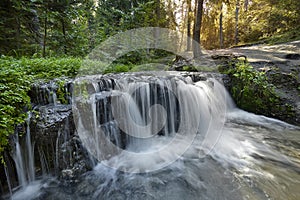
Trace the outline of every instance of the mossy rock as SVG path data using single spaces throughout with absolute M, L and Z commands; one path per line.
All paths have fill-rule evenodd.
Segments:
M 288 73 L 283 73 L 275 70 L 267 73 L 258 71 L 248 64 L 242 63 L 237 63 L 233 66 L 229 66 L 227 70 L 221 72 L 228 75 L 230 81 L 226 85 L 234 100 L 238 107 L 244 110 L 258 114 L 261 114 L 270 117 L 276 118 L 293 124 L 300 125 L 300 117 L 299 115 L 300 111 L 296 104 L 300 99 L 298 87 L 299 87 L 299 83 L 294 74 Z

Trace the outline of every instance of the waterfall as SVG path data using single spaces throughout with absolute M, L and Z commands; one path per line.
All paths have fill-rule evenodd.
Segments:
M 23 156 L 21 152 L 21 149 L 19 141 L 19 137 L 17 134 L 16 139 L 16 143 L 15 141 L 16 146 L 14 158 L 18 179 L 20 186 L 25 187 L 27 183 L 26 174 L 27 174 L 24 162 L 24 160 Z
M 155 162 L 163 164 L 166 160 L 174 161 L 191 145 L 195 137 L 202 137 L 204 149 L 208 153 L 217 141 L 219 134 L 217 130 L 221 128 L 224 123 L 227 108 L 232 106 L 225 89 L 219 82 L 214 79 L 209 79 L 195 83 L 190 76 L 185 77 L 176 75 L 157 77 L 147 74 L 135 74 L 122 77 L 113 77 L 118 75 L 98 76 L 91 76 L 84 79 L 80 78 L 76 84 L 75 89 L 74 105 L 77 118 L 77 125 L 78 133 L 83 143 L 92 155 L 93 155 L 100 161 L 108 161 L 117 155 L 121 155 L 128 151 L 131 157 L 135 157 L 137 153 L 146 152 L 159 153 L 158 142 L 163 142 L 167 147 L 164 157 L 156 158 Z M 121 167 L 130 171 L 133 163 L 128 163 Z M 164 141 L 159 137 L 164 136 Z M 152 170 L 162 166 L 159 165 Z M 132 160 L 128 157 L 128 161 Z
M 16 134 L 16 140 L 15 145 L 16 143 L 15 150 L 14 159 L 16 167 L 17 174 L 18 176 L 18 180 L 20 184 L 23 188 L 27 186 L 27 184 L 34 181 L 35 179 L 34 155 L 33 146 L 31 141 L 30 126 L 31 113 L 28 113 L 28 116 L 26 120 L 26 142 L 24 148 L 21 147 L 18 134 Z
M 300 158 L 298 153 L 300 141 L 298 128 L 280 121 L 253 114 L 237 109 L 222 84 L 214 78 L 214 74 L 204 74 L 173 73 L 156 75 L 149 72 L 114 74 L 81 77 L 66 85 L 64 91 L 73 94 L 72 98 L 67 96 L 68 102 L 73 104 L 62 105 L 60 101 L 55 101 L 56 86 L 52 82 L 33 89 L 42 94 L 33 99 L 36 110 L 40 112 L 39 121 L 35 124 L 34 112 L 29 115 L 26 121 L 26 136 L 15 135 L 13 157 L 17 179 L 10 167 L 4 168 L 8 183 L 3 188 L 7 190 L 7 195 L 2 195 L 4 199 L 24 200 L 51 199 L 190 199 L 271 199 L 275 198 L 286 199 L 299 199 L 300 194 L 298 186 L 300 178 L 299 171 Z
M 30 126 L 31 114 L 29 111 L 28 116 L 26 122 L 26 147 L 28 158 L 28 181 L 31 182 L 35 180 L 35 176 L 34 159 L 34 150 L 33 145 L 31 141 Z
M 7 166 L 4 166 L 5 175 L 7 180 L 9 192 L 9 195 L 12 196 L 12 190 L 10 177 L 8 171 Z

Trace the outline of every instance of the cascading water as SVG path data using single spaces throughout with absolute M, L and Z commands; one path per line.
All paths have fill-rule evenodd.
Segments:
M 34 146 L 31 141 L 30 127 L 31 113 L 27 114 L 29 115 L 26 121 L 27 126 L 26 131 L 26 146 L 28 157 L 28 181 L 31 182 L 35 180 L 35 176 L 34 161 L 34 153 L 33 146 Z
M 19 182 L 22 187 L 25 187 L 27 183 L 26 178 L 26 174 L 25 165 L 23 159 L 22 153 L 21 152 L 21 148 L 19 143 L 19 139 L 17 135 L 16 140 L 16 148 L 15 152 L 14 159 L 16 166 L 17 173 Z
M 119 79 L 110 75 L 110 78 L 93 76 L 88 78 L 84 81 L 80 79 L 81 82 L 92 82 L 87 85 L 93 86 L 88 97 L 88 91 L 82 91 L 82 85 L 78 84 L 74 104 L 77 108 L 74 113 L 78 118 L 77 126 L 79 135 L 81 139 L 90 152 L 99 160 L 105 160 L 116 155 L 121 155 L 127 157 L 128 164 L 131 165 L 137 160 L 139 163 L 134 164 L 141 165 L 146 164 L 146 161 L 156 163 L 153 167 L 145 166 L 140 169 L 136 169 L 132 166 L 122 166 L 123 170 L 142 172 L 156 170 L 173 162 L 187 149 L 198 134 L 207 148 L 212 147 L 218 138 L 219 130 L 223 125 L 227 106 L 226 102 L 227 94 L 222 86 L 218 82 L 213 79 L 192 84 L 191 77 L 184 77 L 177 75 L 173 75 L 161 77 L 157 77 L 145 74 L 135 74 L 135 76 L 130 76 Z M 111 87 L 98 87 L 107 79 L 107 85 Z M 112 144 L 105 139 L 108 133 Z M 107 130 L 107 126 L 111 127 L 109 132 L 103 130 L 103 126 Z M 140 158 L 136 153 L 142 154 L 144 152 L 148 152 Z M 167 149 L 164 151 L 159 151 L 162 147 Z M 164 154 L 160 158 L 156 153 Z M 89 107 L 91 111 L 85 112 Z M 119 163 L 119 161 L 112 161 Z
M 29 183 L 27 182 L 31 182 L 35 180 L 34 161 L 34 157 L 33 146 L 31 142 L 30 125 L 30 123 L 31 113 L 28 113 L 28 117 L 26 121 L 26 144 L 24 149 L 22 150 L 19 142 L 19 138 L 17 134 L 16 137 L 16 143 L 14 159 L 16 165 L 18 177 L 20 184 L 23 188 Z
M 193 82 L 190 76 L 184 76 L 180 74 L 172 74 L 168 76 L 155 76 L 143 73 L 126 74 L 86 77 L 80 80 L 83 84 L 74 85 L 73 112 L 78 133 L 82 142 L 92 156 L 99 161 L 92 170 L 81 175 L 74 181 L 68 184 L 62 179 L 43 179 L 33 188 L 14 193 L 11 199 L 173 199 L 300 199 L 300 193 L 298 189 L 300 184 L 300 132 L 298 128 L 280 121 L 248 113 L 235 108 L 224 87 L 217 80 L 209 78 L 205 81 Z M 67 134 L 60 131 L 60 135 Z

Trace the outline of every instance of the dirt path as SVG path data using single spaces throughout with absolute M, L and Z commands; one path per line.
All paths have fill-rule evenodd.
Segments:
M 208 51 L 208 53 L 213 54 L 230 54 L 243 55 L 247 56 L 248 61 L 254 66 L 260 68 L 262 67 L 275 66 L 279 67 L 281 71 L 286 72 L 290 72 L 290 68 L 299 67 L 300 65 L 300 40 L 295 41 L 282 44 L 269 46 L 270 45 L 258 45 L 243 47 L 234 48 Z

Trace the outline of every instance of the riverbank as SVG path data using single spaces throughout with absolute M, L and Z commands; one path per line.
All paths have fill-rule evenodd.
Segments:
M 252 66 L 254 70 L 265 76 L 269 85 L 274 86 L 275 93 L 279 102 L 277 103 L 278 107 L 274 109 L 274 107 L 270 110 L 269 102 L 264 104 L 265 108 L 255 112 L 255 109 L 250 109 L 257 107 L 255 98 L 249 101 L 247 106 L 241 105 L 237 105 L 242 109 L 282 120 L 296 125 L 300 125 L 300 40 L 276 45 L 263 45 L 265 44 L 218 50 L 210 51 L 206 52 L 211 55 L 217 65 L 229 68 L 233 61 L 234 63 L 239 57 L 244 57 L 240 60 L 248 62 Z M 238 100 L 235 96 L 232 91 L 233 84 L 240 84 L 232 80 L 233 76 L 231 76 L 227 80 L 227 88 L 231 93 L 236 103 L 238 104 Z M 255 92 L 263 92 L 263 88 L 262 90 Z M 241 95 L 245 95 L 245 93 L 241 93 Z

